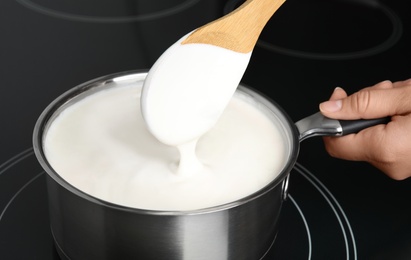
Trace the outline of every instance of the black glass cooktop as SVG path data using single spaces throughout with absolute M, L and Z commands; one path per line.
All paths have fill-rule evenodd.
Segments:
M 35 159 L 31 146 L 31 136 L 34 124 L 43 109 L 55 98 L 66 90 L 90 79 L 120 71 L 149 68 L 159 55 L 183 34 L 222 15 L 238 5 L 239 1 L 203 0 L 120 0 L 116 1 L 12 0 L 0 1 L 0 82 L 0 259 L 59 259 L 54 247 L 49 228 L 45 180 L 45 174 Z M 411 48 L 411 25 L 407 1 L 349 0 L 288 0 L 265 27 L 242 82 L 270 95 L 296 121 L 317 111 L 318 103 L 327 99 L 336 85 L 350 92 L 386 79 L 401 80 L 411 77 Z M 394 181 L 366 163 L 344 161 L 331 158 L 325 153 L 320 137 L 303 141 L 297 165 L 291 173 L 289 196 L 283 207 L 278 237 L 264 259 L 411 259 L 411 180 Z

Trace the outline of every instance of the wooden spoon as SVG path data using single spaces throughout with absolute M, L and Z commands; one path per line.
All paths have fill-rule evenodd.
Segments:
M 248 0 L 232 12 L 224 16 L 197 29 L 184 40 L 181 44 L 200 43 L 215 45 L 238 52 L 245 53 L 252 51 L 262 30 L 270 18 L 285 1 L 286 0 Z
M 167 144 L 177 146 L 196 140 L 215 124 L 234 93 L 248 65 L 252 51 L 263 28 L 274 12 L 283 4 L 285 0 L 248 0 L 238 8 L 227 15 L 204 26 L 183 37 L 164 52 L 149 71 L 143 86 L 141 98 L 141 109 L 143 117 L 151 133 L 160 141 Z

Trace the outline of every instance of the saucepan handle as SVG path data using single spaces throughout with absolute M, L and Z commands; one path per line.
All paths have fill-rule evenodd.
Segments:
M 308 138 L 316 136 L 341 136 L 356 133 L 366 128 L 380 124 L 386 124 L 390 121 L 390 117 L 381 118 L 373 119 L 349 120 L 339 120 L 328 118 L 324 116 L 319 112 L 300 120 L 295 124 L 299 132 L 299 138 L 300 142 Z

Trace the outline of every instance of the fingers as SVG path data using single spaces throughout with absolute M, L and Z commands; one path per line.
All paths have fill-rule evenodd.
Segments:
M 370 161 L 379 160 L 371 153 L 385 144 L 384 137 L 385 125 L 379 125 L 371 128 L 366 129 L 358 133 L 342 137 L 324 137 L 324 141 L 325 147 L 328 153 L 332 156 L 337 158 L 355 161 Z
M 347 97 L 347 93 L 342 88 L 338 87 L 336 88 L 335 88 L 333 93 L 332 94 L 330 98 L 330 100 L 339 100 Z
M 393 83 L 389 81 L 383 81 L 371 87 L 363 89 L 349 96 L 344 98 L 341 93 L 334 93 L 337 92 L 341 92 L 341 90 L 337 88 L 334 92 L 330 100 L 320 104 L 320 110 L 324 115 L 332 118 L 345 119 L 365 119 L 389 116 L 407 114 L 411 112 L 411 80 Z M 334 98 L 337 96 L 341 98 Z
M 393 87 L 403 87 L 409 85 L 411 85 L 411 78 L 403 81 L 398 81 L 393 83 Z
M 389 89 L 393 88 L 393 83 L 391 81 L 388 80 L 380 82 L 369 88 L 370 89 Z
M 390 177 L 397 180 L 405 179 L 406 177 L 411 176 L 411 160 L 409 160 L 409 155 L 411 151 L 411 141 L 409 137 L 409 127 L 411 124 L 411 116 L 406 116 L 401 118 L 395 117 L 391 122 L 386 125 L 379 125 L 365 129 L 358 133 L 342 137 L 324 137 L 324 144 L 327 151 L 332 157 L 354 161 L 366 161 L 387 174 Z
M 396 82 L 384 81 L 373 86 L 365 88 L 347 97 L 347 95 L 343 89 L 339 88 L 335 89 L 329 100 L 320 104 L 320 110 L 324 115 L 332 118 L 345 119 L 364 119 L 391 116 L 391 120 L 388 124 L 374 126 L 363 130 L 356 134 L 353 134 L 342 137 L 324 137 L 325 148 L 330 155 L 337 158 L 356 161 L 366 161 L 373 165 L 385 173 L 390 177 L 397 180 L 401 180 L 411 176 L 411 161 L 409 157 L 411 153 L 411 140 L 410 136 L 411 118 L 411 79 Z

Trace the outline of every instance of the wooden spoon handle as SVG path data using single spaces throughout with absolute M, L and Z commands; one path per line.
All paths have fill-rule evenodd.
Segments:
M 181 44 L 198 43 L 210 44 L 221 47 L 241 53 L 247 53 L 253 50 L 259 36 L 265 25 L 271 17 L 286 0 L 248 0 L 239 7 L 230 13 L 197 29 L 184 40 Z

